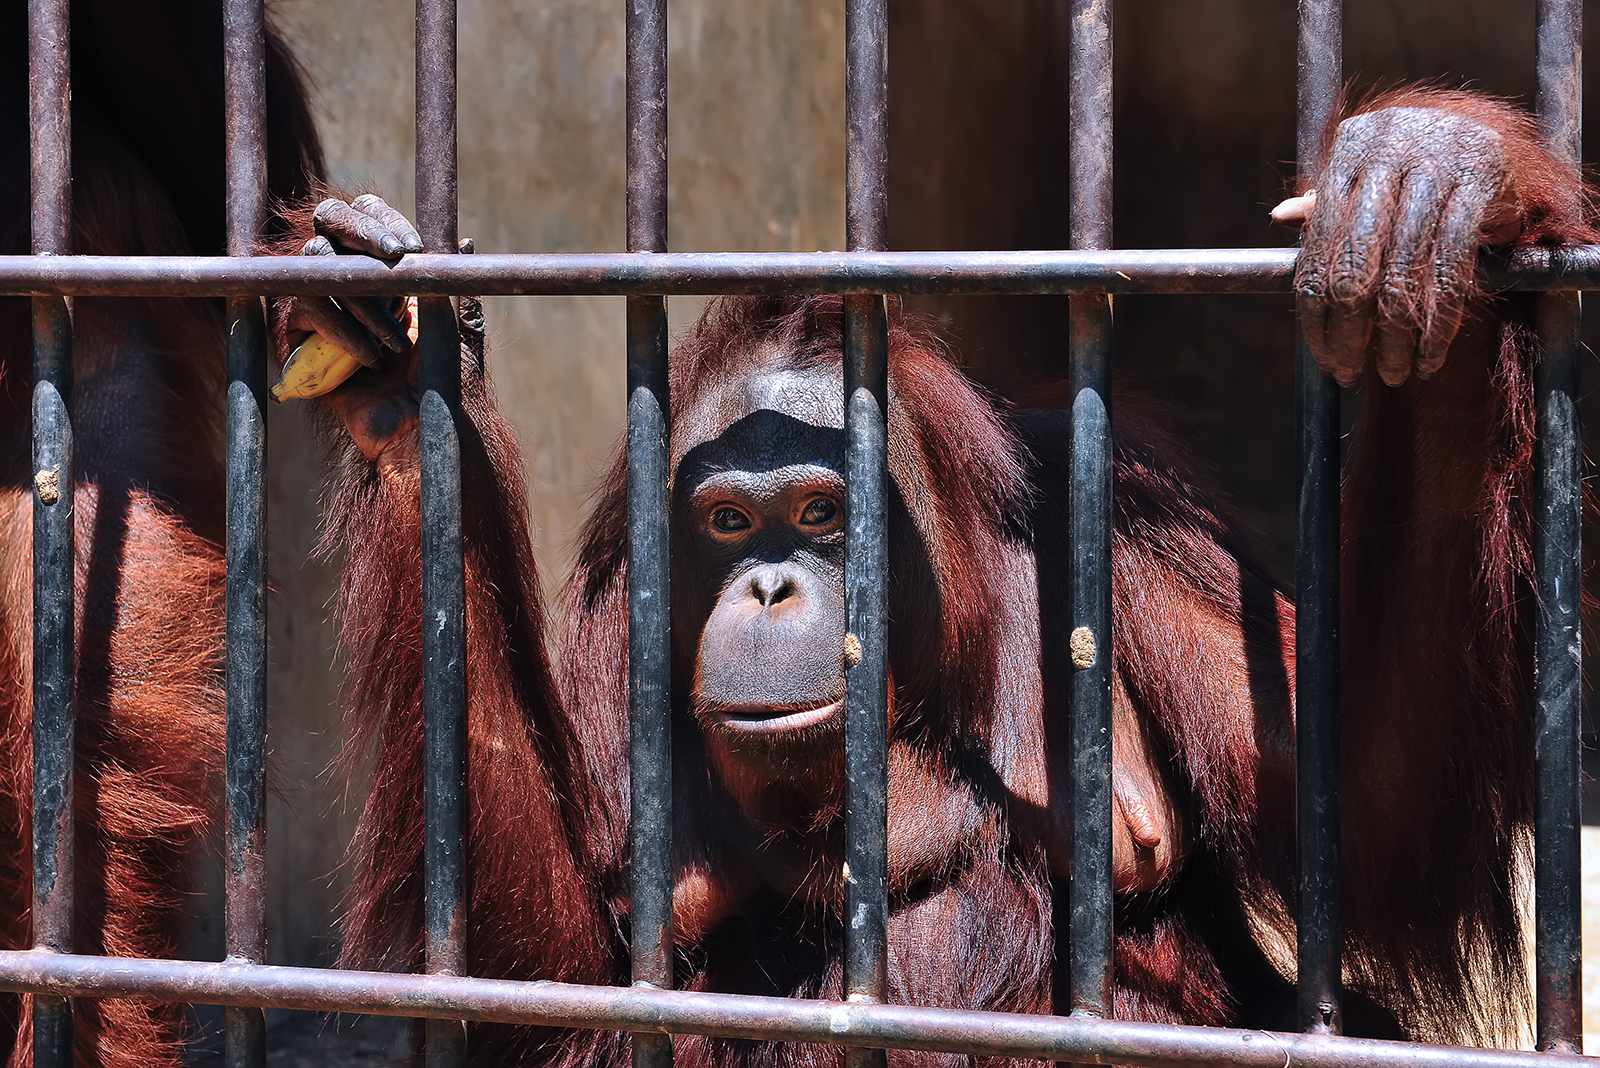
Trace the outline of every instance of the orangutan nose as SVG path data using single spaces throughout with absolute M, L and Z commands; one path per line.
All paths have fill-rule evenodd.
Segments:
M 749 593 L 764 608 L 771 608 L 799 594 L 799 585 L 788 569 L 780 566 L 771 566 L 757 569 L 750 577 Z

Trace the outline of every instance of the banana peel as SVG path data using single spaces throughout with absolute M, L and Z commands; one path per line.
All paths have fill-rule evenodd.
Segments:
M 269 388 L 275 401 L 315 398 L 331 391 L 350 377 L 362 366 L 354 357 L 319 334 L 314 332 L 292 353 L 285 365 L 279 380 Z
M 363 366 L 354 357 L 319 333 L 313 333 L 297 347 L 286 362 L 278 381 L 270 387 L 271 396 L 279 402 L 295 399 L 310 399 L 330 393 Z M 418 335 L 415 297 L 407 301 L 408 334 L 414 345 Z

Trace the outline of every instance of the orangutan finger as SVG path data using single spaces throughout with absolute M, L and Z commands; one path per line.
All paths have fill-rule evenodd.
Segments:
M 1306 342 L 1318 366 L 1344 386 L 1354 385 L 1361 371 L 1361 361 L 1347 361 L 1334 346 L 1335 340 L 1331 335 L 1335 307 L 1323 297 L 1302 291 L 1296 295 L 1297 311 Z
M 291 322 L 303 323 L 303 328 L 319 333 L 367 367 L 376 370 L 383 370 L 385 366 L 383 355 L 371 333 L 347 311 L 329 297 L 298 298 Z
M 1326 334 L 1332 373 L 1341 384 L 1349 385 L 1358 379 L 1365 364 L 1367 347 L 1373 323 L 1375 303 L 1371 300 L 1357 304 L 1333 303 L 1328 312 Z
M 1387 322 L 1380 321 L 1378 328 L 1378 343 L 1375 358 L 1376 371 L 1383 382 L 1392 387 L 1402 385 L 1410 375 L 1417 351 L 1417 333 L 1407 321 Z
M 1368 304 L 1375 298 L 1385 250 L 1389 245 L 1395 218 L 1395 202 L 1401 186 L 1401 172 L 1393 166 L 1370 167 L 1362 172 L 1343 211 L 1341 239 L 1333 243 L 1327 268 L 1329 298 L 1339 304 Z
M 1426 281 L 1418 267 L 1432 262 L 1439 217 L 1450 191 L 1441 175 L 1430 164 L 1424 163 L 1406 174 L 1398 194 L 1393 233 L 1382 264 L 1378 292 L 1378 312 L 1381 322 L 1414 325 L 1419 313 L 1417 297 Z
M 405 328 L 390 309 L 386 300 L 374 297 L 343 297 L 338 300 L 348 312 L 374 335 L 380 344 L 394 352 L 402 354 L 410 351 L 412 344 Z
M 410 221 L 400 212 L 389 205 L 381 198 L 373 194 L 363 194 L 350 203 L 352 207 L 376 220 L 398 239 L 404 252 L 412 253 L 423 251 L 424 245 L 420 235 Z
M 1378 289 L 1377 312 L 1379 339 L 1375 365 L 1381 379 L 1390 386 L 1399 386 L 1410 376 L 1417 351 L 1417 325 L 1422 314 L 1419 293 L 1426 302 L 1428 281 L 1418 266 L 1431 263 L 1438 218 L 1448 192 L 1443 176 L 1426 160 L 1407 173 L 1399 195 L 1394 233 L 1384 260 Z
M 1488 195 L 1481 185 L 1464 183 L 1449 200 L 1441 215 L 1430 289 L 1432 299 L 1420 322 L 1422 357 L 1435 368 L 1443 362 L 1460 324 L 1466 303 L 1475 289 L 1475 276 L 1481 224 Z
M 330 241 L 325 237 L 319 235 L 308 240 L 302 248 L 301 255 L 327 256 L 337 255 L 337 253 Z
M 313 213 L 313 221 L 316 231 L 346 249 L 380 258 L 394 258 L 405 252 L 400 239 L 378 220 L 335 198 L 328 198 L 317 205 Z

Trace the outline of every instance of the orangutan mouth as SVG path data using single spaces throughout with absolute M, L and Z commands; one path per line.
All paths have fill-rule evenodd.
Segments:
M 714 710 L 711 715 L 719 725 L 736 731 L 758 733 L 782 733 L 796 731 L 824 724 L 843 709 L 843 700 L 836 700 L 827 704 L 806 708 L 774 707 L 725 707 Z

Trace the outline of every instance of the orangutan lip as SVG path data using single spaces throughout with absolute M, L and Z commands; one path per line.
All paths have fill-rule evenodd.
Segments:
M 779 733 L 798 730 L 826 722 L 842 708 L 843 701 L 836 701 L 812 708 L 795 710 L 789 709 L 752 708 L 746 710 L 732 709 L 718 709 L 711 714 L 719 724 L 740 731 Z

